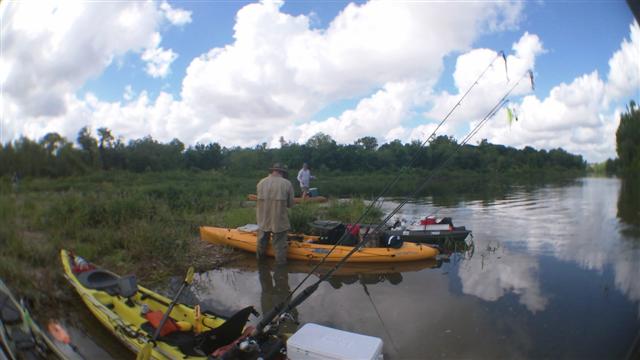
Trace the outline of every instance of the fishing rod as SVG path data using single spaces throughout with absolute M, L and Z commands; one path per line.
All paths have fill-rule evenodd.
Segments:
M 482 72 L 468 88 L 465 92 L 432 132 L 420 145 L 416 150 L 408 165 L 400 170 L 394 179 L 389 183 L 384 188 L 369 205 L 355 223 L 357 224 L 361 223 L 374 207 L 379 200 L 384 197 L 389 190 L 394 186 L 406 170 L 412 166 L 419 157 L 419 151 L 434 139 L 436 133 L 462 103 L 462 102 L 484 76 L 488 70 L 492 67 L 496 60 L 502 57 L 505 63 L 505 72 L 506 70 L 506 54 L 501 50 L 492 60 Z M 301 286 L 320 266 L 324 264 L 329 255 L 347 238 L 347 232 L 345 232 L 311 270 L 306 275 L 303 279 L 288 295 L 284 301 L 288 301 Z M 383 202 L 381 201 L 379 206 L 381 207 Z
M 318 289 L 319 285 L 326 280 L 350 258 L 354 253 L 362 248 L 371 238 L 367 235 L 356 245 L 332 268 L 315 282 L 306 288 L 294 298 L 289 297 L 274 307 L 269 313 L 265 314 L 261 320 L 257 325 L 252 335 L 256 336 L 261 334 L 264 328 L 274 319 L 282 313 L 287 313 L 299 305 Z M 469 141 L 489 119 L 491 119 L 506 102 L 507 97 L 512 93 L 526 75 L 529 75 L 533 79 L 532 71 L 528 71 L 515 83 L 491 109 L 487 114 L 472 130 L 463 140 L 449 157 L 409 196 L 414 197 L 422 191 L 428 182 L 433 178 L 436 171 L 442 168 L 452 160 L 462 146 L 466 145 Z M 409 201 L 407 197 L 377 226 L 374 232 L 378 231 Z M 308 276 L 295 288 L 297 289 L 309 276 Z
M 487 114 L 458 145 L 454 151 L 438 168 L 442 168 L 452 160 L 462 146 L 466 145 L 470 140 L 507 102 L 507 98 L 527 75 L 532 78 L 532 74 L 530 70 L 521 76 L 521 77 L 504 95 L 491 109 Z M 378 225 L 374 231 L 374 232 L 380 230 L 382 226 L 402 208 L 409 200 L 407 196 L 383 221 L 382 224 Z M 416 196 L 419 192 L 423 190 L 426 185 L 434 176 L 435 170 L 410 196 Z

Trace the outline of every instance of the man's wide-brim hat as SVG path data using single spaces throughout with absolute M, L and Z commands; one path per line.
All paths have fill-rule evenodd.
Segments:
M 288 170 L 286 166 L 280 163 L 276 163 L 268 170 L 273 171 L 279 171 L 284 173 L 288 173 Z

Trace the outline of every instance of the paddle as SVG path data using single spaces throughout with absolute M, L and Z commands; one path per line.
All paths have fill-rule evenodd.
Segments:
M 149 340 L 138 354 L 136 358 L 138 360 L 147 360 L 151 358 L 151 353 L 157 339 L 161 331 L 178 299 L 182 292 L 187 286 L 191 284 L 194 274 L 194 267 L 189 267 L 187 274 L 181 286 L 178 291 L 173 300 L 169 305 L 161 320 L 159 325 L 156 329 L 153 336 L 150 341 Z

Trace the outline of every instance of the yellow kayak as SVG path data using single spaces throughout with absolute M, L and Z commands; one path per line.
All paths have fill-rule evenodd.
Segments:
M 88 308 L 99 321 L 130 350 L 137 354 L 149 342 L 155 331 L 151 315 L 164 314 L 172 300 L 145 288 L 137 285 L 134 276 L 125 276 L 121 277 L 100 268 L 65 250 L 61 250 L 61 259 L 66 278 L 76 290 Z M 226 320 L 209 312 L 198 315 L 195 308 L 178 302 L 171 312 L 169 325 L 163 326 L 163 335 L 158 338 L 150 356 L 156 359 L 206 359 L 208 355 L 237 339 L 242 334 L 248 317 L 253 311 L 252 307 L 245 308 Z
M 30 313 L 26 307 L 15 298 L 7 286 L 0 279 L 0 359 L 67 359 L 72 357 L 66 355 L 45 333 L 33 320 Z M 69 346 L 62 343 L 61 346 Z
M 294 199 L 294 203 L 299 204 L 297 203 L 312 202 L 322 203 L 327 201 L 328 200 L 326 197 L 320 196 L 315 196 L 313 197 L 305 197 L 307 198 L 295 197 Z M 257 195 L 255 194 L 250 194 L 246 196 L 249 201 L 257 201 Z
M 353 254 L 347 261 L 351 263 L 360 262 L 368 263 L 381 262 L 401 262 L 431 259 L 438 255 L 438 250 L 429 246 L 404 242 L 400 248 L 382 247 L 378 248 L 364 247 Z M 229 246 L 255 253 L 256 249 L 257 236 L 255 232 L 245 232 L 234 229 L 201 226 L 200 230 L 201 240 Z M 313 242 L 319 238 L 312 236 L 303 236 L 302 241 L 289 240 L 288 258 L 298 260 L 321 260 L 332 249 L 333 245 L 318 244 Z M 354 247 L 348 246 L 336 246 L 334 250 L 329 254 L 325 261 L 334 262 L 342 260 Z M 270 245 L 266 253 L 273 258 L 274 252 Z

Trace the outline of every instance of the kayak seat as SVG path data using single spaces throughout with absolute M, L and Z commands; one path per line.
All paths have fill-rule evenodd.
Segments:
M 0 307 L 1 305 L 0 314 L 0 318 L 2 322 L 8 325 L 14 325 L 20 323 L 22 320 L 21 312 L 20 311 L 11 300 L 9 296 L 3 293 L 4 294 L 0 294 Z
M 205 356 L 209 355 L 219 348 L 229 344 L 241 336 L 245 326 L 251 313 L 255 311 L 253 307 L 249 306 L 237 312 L 233 315 L 220 326 L 200 334 L 196 334 L 192 331 L 176 331 L 164 336 L 158 337 L 158 340 L 179 348 L 181 352 L 188 356 Z M 149 322 L 145 322 L 139 327 L 150 335 L 154 335 L 155 327 Z
M 138 291 L 136 277 L 133 275 L 129 275 L 120 277 L 108 271 L 100 269 L 95 269 L 80 273 L 77 276 L 78 281 L 84 286 L 91 289 L 100 290 L 104 291 L 113 296 L 118 295 L 128 298 L 132 297 Z
M 210 354 L 221 347 L 229 344 L 237 339 L 241 336 L 250 315 L 255 312 L 254 306 L 249 306 L 237 312 L 224 322 L 221 326 L 205 332 L 200 335 L 200 343 L 199 348 L 206 354 Z
M 137 280 L 135 275 L 126 275 L 128 276 L 123 276 L 118 279 L 118 291 L 120 295 L 126 298 L 130 298 L 136 294 L 138 290 L 137 284 Z
M 91 289 L 100 290 L 105 290 L 109 288 L 113 288 L 117 286 L 118 282 L 118 276 L 110 272 L 100 269 L 95 269 L 87 271 L 78 274 L 77 277 L 78 281 L 84 286 Z

